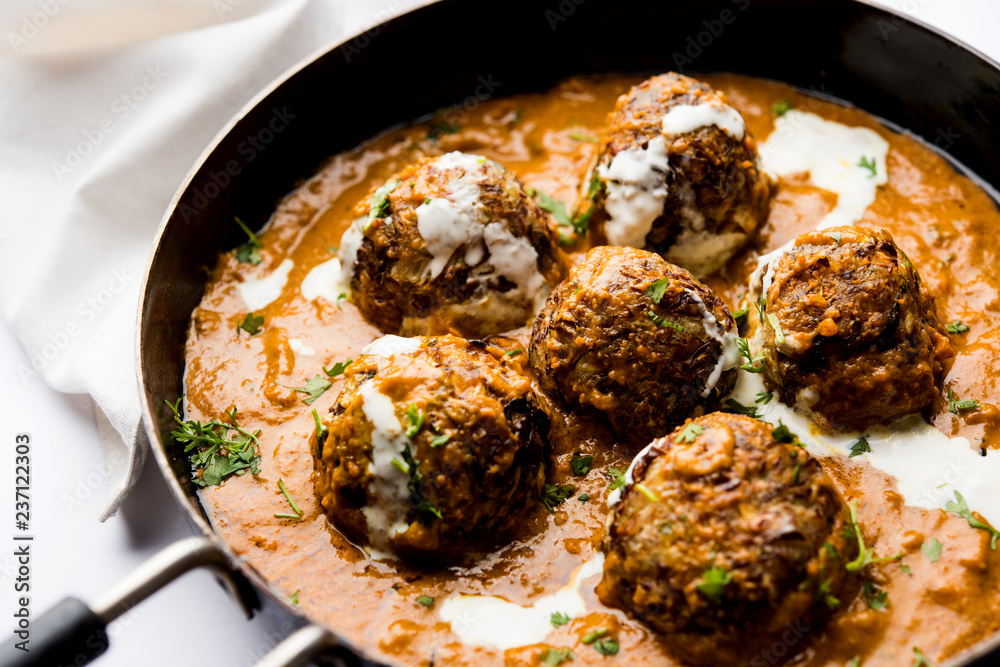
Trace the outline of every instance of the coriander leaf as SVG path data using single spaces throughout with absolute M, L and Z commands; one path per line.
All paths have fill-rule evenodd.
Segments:
M 591 143 L 595 143 L 599 140 L 596 136 L 584 133 L 578 132 L 573 132 L 569 134 L 570 139 L 571 138 L 578 141 Z
M 561 612 L 555 612 L 550 615 L 550 622 L 553 627 L 558 627 L 566 624 L 571 621 L 571 617 Z
M 766 296 L 761 294 L 759 301 L 754 304 L 758 311 L 759 319 L 760 323 L 763 324 L 765 319 L 766 301 Z
M 685 330 L 683 326 L 667 320 L 650 310 L 648 311 L 648 315 L 653 322 L 658 326 L 673 329 L 680 332 L 684 332 Z
M 846 663 L 845 667 L 861 667 L 861 661 L 860 657 L 854 657 Z
M 603 184 L 600 179 L 596 169 L 595 169 L 592 174 L 590 182 L 588 185 L 588 199 L 594 200 L 603 188 Z
M 443 445 L 447 443 L 451 438 L 451 434 L 447 433 L 435 437 L 430 441 L 430 446 L 435 448 Z
M 787 98 L 783 98 L 783 99 L 773 104 L 771 108 L 772 114 L 779 117 L 782 116 L 789 111 L 792 107 L 791 103 Z
M 583 235 L 588 231 L 591 218 L 595 207 L 590 206 L 581 213 L 577 214 L 572 220 L 572 224 L 574 231 L 577 235 Z
M 871 452 L 870 446 L 865 436 L 860 436 L 851 446 L 849 458 L 853 458 L 862 454 Z
M 236 222 L 248 237 L 249 241 L 239 246 L 236 251 L 236 257 L 239 262 L 257 265 L 263 260 L 259 251 L 263 246 L 256 234 L 248 228 L 238 216 L 234 216 Z
M 679 442 L 691 443 L 695 441 L 696 437 L 704 431 L 704 427 L 701 426 L 689 421 L 682 428 L 677 438 Z
M 290 596 L 288 596 L 289 601 L 291 601 L 294 605 L 298 606 L 299 604 L 299 596 L 300 590 L 298 589 Z
M 742 364 L 739 368 L 748 372 L 758 374 L 764 372 L 764 364 L 762 363 L 758 366 L 758 362 L 763 362 L 766 356 L 764 351 L 753 357 L 751 353 L 748 340 L 737 336 L 736 341 L 737 348 L 741 356 L 746 359 L 746 363 Z
M 702 577 L 702 583 L 698 584 L 696 588 L 713 602 L 717 604 L 721 601 L 725 586 L 729 584 L 733 579 L 732 573 L 728 572 L 721 568 L 714 566 L 712 568 L 705 571 Z
M 415 601 L 422 606 L 429 607 L 433 605 L 435 601 L 435 597 L 423 595 L 423 596 L 417 597 Z
M 578 451 L 577 453 L 575 453 L 570 462 L 574 475 L 583 477 L 588 474 L 591 469 L 591 465 L 593 460 L 593 456 L 581 456 Z
M 278 485 L 279 489 L 285 497 L 294 512 L 294 515 L 283 515 L 275 514 L 276 517 L 281 518 L 296 518 L 301 519 L 303 512 L 299 507 L 291 496 L 284 484 L 282 479 L 278 479 Z
M 876 164 L 874 156 L 870 158 L 862 156 L 859 162 L 856 166 L 869 170 L 870 174 L 867 178 L 874 178 L 877 173 Z
M 727 400 L 723 411 L 732 414 L 741 414 L 755 418 L 759 418 L 756 408 L 752 406 L 745 406 L 734 399 L 731 398 Z
M 949 403 L 949 411 L 953 414 L 957 414 L 961 411 L 980 408 L 980 404 L 978 400 L 969 399 L 961 400 L 957 400 L 954 394 L 953 390 L 949 389 L 948 397 Z
M 541 502 L 550 513 L 554 513 L 554 508 L 564 503 L 574 492 L 575 488 L 570 485 L 561 485 L 545 484 L 543 488 L 543 493 L 541 498 Z
M 505 356 L 510 357 L 514 357 L 520 355 L 524 353 L 524 349 L 514 349 L 505 352 Z
M 386 217 L 390 211 L 391 207 L 389 196 L 399 184 L 398 179 L 392 178 L 375 190 L 372 196 L 369 214 L 364 227 L 366 229 L 377 219 Z
M 955 496 L 957 501 L 949 501 L 945 508 L 947 512 L 953 513 L 966 519 L 971 527 L 988 531 L 991 535 L 990 549 L 996 550 L 998 539 L 1000 539 L 1000 532 L 987 524 L 975 518 L 970 510 L 964 497 L 955 489 Z
M 174 403 L 163 401 L 171 409 L 176 426 L 171 435 L 177 444 L 183 445 L 194 474 L 191 482 L 199 486 L 216 486 L 231 474 L 242 475 L 247 471 L 256 476 L 260 471 L 259 441 L 260 429 L 251 433 L 240 427 L 237 420 L 237 407 L 225 412 L 231 423 L 224 423 L 216 419 L 205 422 L 194 420 L 181 420 L 179 408 L 183 396 Z
M 572 226 L 572 221 L 563 202 L 556 200 L 549 195 L 543 192 L 537 192 L 536 199 L 539 207 L 552 214 L 558 223 L 563 226 Z
M 239 324 L 238 329 L 242 329 L 252 336 L 258 334 L 264 322 L 264 316 L 254 316 L 253 312 L 249 312 L 246 316 L 243 321 Z
M 887 591 L 879 589 L 870 580 L 864 580 L 864 590 L 867 603 L 870 609 L 877 611 L 883 609 L 888 606 Z
M 858 556 L 853 560 L 845 565 L 846 569 L 850 572 L 861 572 L 868 564 L 883 562 L 888 562 L 896 560 L 900 560 L 903 556 L 902 552 L 889 557 L 874 558 L 874 549 L 868 548 L 865 544 L 864 540 L 857 517 L 857 500 L 854 499 L 849 502 L 849 513 L 848 526 L 845 532 L 848 538 L 852 532 L 857 540 L 859 551 Z
M 410 424 L 406 431 L 406 436 L 412 438 L 417 435 L 424 425 L 426 418 L 426 414 L 414 404 L 410 404 L 406 411 L 407 418 Z
M 593 648 L 599 653 L 605 656 L 611 656 L 616 655 L 619 651 L 619 644 L 617 640 L 613 638 L 599 640 L 593 644 Z
M 840 600 L 832 595 L 831 587 L 832 583 L 831 577 L 824 580 L 821 581 L 818 590 L 818 597 L 828 608 L 833 609 L 840 605 Z
M 606 636 L 609 632 L 606 627 L 599 627 L 588 632 L 581 640 L 581 642 L 588 645 L 592 644 L 599 639 Z
M 913 646 L 912 648 L 915 655 L 915 661 L 912 667 L 932 667 L 932 663 L 928 660 L 921 650 L 917 646 Z
M 542 663 L 543 667 L 559 667 L 562 663 L 573 659 L 573 654 L 571 650 L 567 648 L 551 648 L 545 650 L 542 655 Z
M 590 497 L 588 493 L 582 493 L 578 498 L 578 500 L 582 503 L 584 503 L 588 501 Z
M 607 487 L 608 491 L 613 491 L 622 487 L 626 484 L 625 470 L 620 470 L 614 467 L 609 467 L 607 470 L 603 471 L 605 475 L 609 477 L 612 481 Z
M 793 433 L 779 420 L 779 425 L 773 429 L 771 434 L 775 442 L 786 443 L 792 443 L 797 440 L 797 436 Z
M 348 359 L 344 362 L 337 362 L 330 368 L 323 367 L 323 371 L 328 377 L 333 378 L 337 377 L 344 373 L 347 367 L 352 363 L 352 359 Z
M 294 391 L 307 394 L 307 398 L 303 399 L 306 405 L 310 405 L 322 395 L 333 384 L 328 380 L 324 379 L 319 374 L 312 378 L 308 379 L 304 387 L 287 387 Z
M 835 558 L 840 559 L 840 555 L 835 546 L 828 542 L 824 542 L 823 546 L 832 557 Z
M 939 559 L 941 555 L 943 547 L 943 544 L 935 538 L 932 537 L 930 541 L 926 542 L 922 545 L 922 550 L 923 552 L 931 563 L 936 563 Z
M 833 233 L 829 234 L 830 238 L 834 240 L 838 245 L 841 243 L 842 237 L 842 233 L 838 232 L 837 233 Z
M 660 303 L 670 282 L 670 278 L 664 277 L 653 282 L 646 290 L 646 295 L 656 304 Z
M 443 518 L 440 510 L 424 498 L 422 488 L 423 476 L 419 471 L 420 461 L 414 459 L 408 442 L 401 451 L 402 463 L 394 458 L 391 463 L 409 477 L 407 487 L 410 493 L 409 503 L 415 518 L 422 524 L 429 527 L 435 520 Z
M 748 312 L 748 308 L 742 308 L 732 312 L 733 319 L 738 321 L 746 316 Z
M 452 122 L 444 119 L 433 124 L 427 135 L 429 140 L 436 143 L 438 141 L 439 137 L 445 134 L 453 134 L 459 132 L 462 126 L 459 122 Z
M 912 576 L 912 572 L 909 566 L 901 563 L 900 565 L 900 569 L 905 573 Z
M 969 327 L 960 320 L 956 320 L 951 322 L 946 325 L 946 331 L 949 333 L 963 333 L 969 331 Z
M 343 292 L 342 292 L 340 293 L 339 293 L 336 299 L 336 304 L 335 304 L 337 308 L 342 310 L 341 302 L 347 298 L 347 294 Z
M 773 398 L 773 394 L 765 391 L 766 392 L 757 392 L 755 399 L 755 404 L 762 404 L 767 405 Z

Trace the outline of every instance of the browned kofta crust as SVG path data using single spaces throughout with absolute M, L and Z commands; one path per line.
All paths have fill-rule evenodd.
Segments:
M 939 394 L 944 361 L 954 353 L 936 314 L 934 300 L 926 291 L 914 266 L 885 230 L 846 226 L 811 232 L 797 238 L 795 247 L 776 261 L 773 280 L 766 294 L 765 312 L 776 317 L 787 342 L 778 347 L 776 329 L 765 323 L 763 330 L 766 357 L 765 384 L 785 402 L 810 411 L 814 420 L 821 428 L 861 430 L 927 408 Z
M 529 382 L 516 362 L 494 348 L 448 335 L 428 338 L 417 355 L 388 358 L 373 354 L 359 356 L 345 371 L 345 385 L 323 423 L 328 429 L 318 449 L 314 439 L 314 490 L 326 514 L 345 534 L 362 545 L 370 543 L 364 508 L 380 500 L 372 495 L 372 426 L 363 413 L 362 384 L 376 381 L 380 392 L 392 399 L 401 424 L 410 425 L 405 413 L 410 406 L 426 415 L 424 425 L 407 441 L 422 481 L 410 497 L 405 519 L 410 527 L 391 542 L 394 551 L 409 558 L 448 561 L 479 552 L 514 532 L 541 495 L 550 454 L 548 442 L 549 419 L 539 407 Z M 426 507 L 436 508 L 440 519 Z M 442 445 L 437 439 L 450 436 Z
M 704 216 L 705 231 L 716 234 L 731 232 L 751 234 L 768 218 L 773 181 L 760 170 L 755 140 L 748 130 L 740 142 L 712 124 L 677 136 L 667 142 L 670 169 L 666 175 L 667 194 L 662 215 L 655 220 L 646 238 L 646 248 L 665 256 L 681 231 L 690 227 L 684 211 L 694 209 Z M 719 103 L 731 106 L 725 94 L 698 80 L 675 73 L 667 73 L 649 78 L 618 99 L 601 136 L 595 164 L 613 159 L 620 151 L 637 147 L 646 148 L 651 140 L 662 134 L 662 118 L 673 106 Z M 592 208 L 590 227 L 592 244 L 597 245 L 607 243 L 604 226 L 608 219 L 605 203 L 606 190 L 591 188 L 588 183 L 588 196 L 582 198 L 581 213 Z M 670 258 L 683 266 L 684 260 Z
M 774 442 L 771 425 L 746 416 L 715 413 L 694 420 L 687 427 L 694 437 L 683 436 L 684 427 L 655 442 L 634 468 L 633 481 L 614 508 L 605 542 L 604 576 L 596 591 L 604 603 L 624 610 L 662 635 L 665 642 L 684 659 L 697 664 L 741 664 L 788 629 L 785 625 L 800 620 L 808 627 L 826 615 L 847 584 L 846 562 L 857 555 L 857 545 L 843 534 L 849 520 L 843 499 L 815 458 L 797 445 Z M 699 589 L 713 567 L 732 578 L 717 591 Z
M 399 182 L 387 196 L 388 204 L 364 231 L 364 237 L 358 250 L 351 282 L 352 300 L 365 318 L 384 333 L 411 335 L 454 333 L 476 338 L 526 325 L 535 311 L 530 300 L 506 313 L 492 308 L 486 317 L 462 306 L 493 291 L 503 293 L 511 291 L 516 286 L 500 274 L 485 275 L 465 262 L 466 245 L 459 246 L 439 275 L 428 277 L 425 270 L 432 257 L 419 231 L 416 210 L 428 199 L 447 195 L 449 170 L 434 168 L 434 158 L 424 158 L 416 164 L 408 166 L 388 181 Z M 556 285 L 565 273 L 566 259 L 548 225 L 547 216 L 527 193 L 515 175 L 492 160 L 484 160 L 481 173 L 475 175 L 485 221 L 503 223 L 515 237 L 527 239 L 538 254 L 537 267 L 549 287 Z M 355 217 L 368 218 L 377 187 L 355 206 Z
M 735 332 L 735 323 L 724 303 L 682 268 L 670 264 L 654 253 L 627 247 L 600 246 L 591 250 L 585 259 L 549 297 L 534 325 L 529 350 L 529 362 L 544 390 L 569 405 L 597 411 L 609 420 L 619 438 L 639 447 L 665 434 L 686 418 L 716 410 L 735 383 L 737 369 L 725 370 L 707 397 L 701 396 L 722 352 L 722 344 L 706 332 L 703 313 L 694 296 L 700 298 L 706 308 L 726 331 Z M 652 285 L 663 278 L 668 281 L 658 305 L 647 292 Z M 657 324 L 650 314 L 662 317 L 667 324 Z

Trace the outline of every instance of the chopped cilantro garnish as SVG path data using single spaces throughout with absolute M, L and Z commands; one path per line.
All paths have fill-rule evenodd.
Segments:
M 558 627 L 566 624 L 571 621 L 571 617 L 564 613 L 560 612 L 553 612 L 550 616 L 550 622 L 553 627 Z
M 949 501 L 945 509 L 949 512 L 953 513 L 966 519 L 971 527 L 988 531 L 991 535 L 990 549 L 996 550 L 998 539 L 1000 539 L 1000 532 L 987 524 L 975 518 L 970 510 L 964 497 L 956 490 L 954 493 L 957 501 Z
M 943 544 L 935 538 L 933 537 L 922 545 L 922 550 L 930 562 L 935 563 L 939 560 L 943 548 Z
M 779 425 L 773 429 L 771 434 L 775 442 L 786 443 L 792 443 L 797 440 L 797 436 L 793 433 L 779 420 Z
M 236 258 L 239 262 L 257 265 L 263 260 L 259 251 L 263 246 L 256 234 L 248 228 L 238 216 L 234 216 L 236 222 L 248 237 L 248 242 L 239 246 L 236 251 Z
M 869 170 L 870 174 L 868 178 L 873 178 L 876 176 L 877 172 L 876 164 L 874 156 L 870 158 L 865 156 L 862 156 L 859 162 L 856 166 Z
M 829 234 L 830 238 L 834 240 L 838 245 L 841 243 L 842 235 L 842 233 L 838 232 L 837 233 L 833 233 Z
M 680 442 L 693 443 L 696 437 L 704 431 L 704 427 L 689 421 L 690 422 L 685 423 L 676 439 Z
M 714 603 L 718 604 L 721 600 L 725 588 L 733 579 L 733 574 L 719 567 L 715 566 L 705 571 L 702 577 L 702 583 L 697 585 L 697 589 Z
M 578 500 L 582 503 L 584 503 L 588 501 L 590 497 L 591 496 L 587 493 L 583 493 L 578 496 Z
M 424 596 L 417 597 L 415 601 L 422 606 L 429 607 L 433 605 L 435 601 L 435 597 L 424 595 Z
M 595 143 L 599 140 L 596 136 L 585 133 L 579 132 L 570 132 L 569 137 L 577 141 L 592 143 Z
M 723 411 L 733 414 L 740 414 L 755 418 L 759 418 L 756 408 L 752 406 L 745 406 L 734 399 L 731 398 L 726 401 Z
M 401 452 L 403 462 L 394 459 L 390 462 L 409 477 L 407 487 L 410 493 L 409 503 L 414 510 L 416 519 L 425 526 L 432 524 L 435 518 L 439 519 L 443 518 L 439 509 L 424 498 L 422 490 L 423 477 L 419 471 L 420 461 L 414 459 L 409 444 L 406 444 Z
M 861 572 L 868 564 L 883 562 L 888 562 L 901 559 L 903 556 L 902 552 L 889 557 L 874 558 L 874 549 L 871 549 L 866 546 L 857 517 L 857 499 L 849 501 L 849 524 L 848 533 L 852 532 L 856 538 L 858 544 L 859 554 L 853 561 L 846 563 L 845 567 L 850 572 Z
M 298 589 L 290 596 L 288 596 L 289 601 L 293 604 L 297 606 L 299 605 L 299 596 L 300 590 Z
M 308 379 L 303 387 L 287 387 L 294 391 L 307 394 L 306 398 L 303 399 L 306 405 L 310 405 L 322 395 L 333 384 L 328 380 L 324 379 L 319 374 L 312 378 Z
M 782 116 L 789 111 L 792 107 L 791 103 L 787 98 L 783 98 L 783 99 L 773 104 L 771 108 L 772 114 L 779 117 Z
M 550 513 L 554 513 L 554 509 L 565 502 L 574 492 L 575 488 L 570 485 L 563 485 L 545 484 L 543 488 L 543 493 L 541 499 L 541 503 Z
M 570 462 L 574 475 L 579 476 L 584 476 L 589 473 L 593 459 L 593 456 L 582 456 L 578 453 L 575 453 Z
M 337 362 L 330 368 L 323 367 L 323 371 L 328 377 L 333 378 L 340 376 L 352 362 L 352 359 L 348 359 L 344 362 Z
M 245 331 L 252 336 L 260 332 L 261 327 L 264 323 L 264 316 L 254 316 L 253 312 L 249 312 L 246 316 L 243 321 L 239 323 L 238 330 L 241 329 Z
M 625 475 L 625 471 L 614 467 L 610 467 L 604 471 L 603 471 L 605 475 L 611 479 L 611 483 L 607 487 L 608 491 L 613 491 L 620 488 L 625 485 L 626 481 Z
M 860 436 L 851 446 L 849 457 L 852 458 L 862 454 L 871 452 L 870 446 L 865 436 Z
M 949 389 L 948 395 L 949 407 L 949 411 L 953 414 L 957 414 L 961 411 L 980 408 L 980 404 L 978 400 L 969 399 L 961 400 L 957 400 L 954 394 L 953 390 Z
M 786 338 L 779 321 L 776 315 L 770 313 L 766 315 L 767 322 L 768 321 L 775 333 L 775 341 L 779 346 L 785 343 Z
M 664 277 L 653 282 L 646 290 L 646 295 L 656 304 L 660 303 L 670 282 L 670 278 Z
M 524 349 L 514 349 L 505 352 L 505 356 L 510 357 L 514 357 L 524 353 Z
M 237 419 L 237 407 L 225 412 L 232 424 L 213 419 L 205 423 L 195 420 L 182 421 L 179 410 L 182 397 L 174 403 L 163 401 L 171 410 L 177 426 L 171 433 L 175 442 L 184 445 L 184 450 L 194 471 L 193 483 L 199 486 L 216 486 L 231 474 L 242 475 L 248 470 L 254 475 L 260 474 L 260 457 L 258 451 L 260 430 L 250 433 L 239 426 Z
M 915 661 L 912 667 L 932 667 L 932 663 L 928 660 L 921 650 L 921 649 L 914 645 L 912 648 L 915 656 Z
M 951 322 L 946 325 L 946 329 L 948 333 L 963 333 L 969 331 L 969 327 L 960 320 L 956 320 Z
M 634 485 L 634 488 L 642 494 L 645 498 L 651 502 L 658 502 L 659 499 L 654 492 L 642 483 L 638 483 Z
M 581 639 L 582 643 L 589 645 L 592 644 L 599 639 L 606 636 L 609 632 L 606 627 L 599 627 L 590 631 Z
M 877 611 L 883 609 L 888 606 L 888 595 L 887 591 L 879 589 L 872 581 L 864 580 L 864 590 L 867 603 L 870 609 Z
M 275 514 L 275 517 L 280 518 L 291 518 L 302 519 L 303 511 L 296 503 L 285 486 L 282 479 L 278 479 L 278 485 L 279 489 L 292 509 L 295 514 Z
M 537 192 L 536 199 L 539 207 L 547 212 L 551 213 L 558 223 L 563 226 L 572 226 L 572 221 L 563 202 L 555 199 L 546 193 L 542 192 Z
M 391 206 L 389 196 L 399 184 L 398 179 L 392 178 L 374 191 L 371 202 L 370 209 L 365 228 L 371 225 L 376 219 L 386 217 L 390 210 Z
M 746 316 L 748 312 L 748 308 L 742 308 L 732 312 L 732 317 L 738 321 Z
M 755 397 L 755 404 L 762 404 L 767 405 L 773 398 L 773 394 L 765 391 L 766 392 L 758 392 Z

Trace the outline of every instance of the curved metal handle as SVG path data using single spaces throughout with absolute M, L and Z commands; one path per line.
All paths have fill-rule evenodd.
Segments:
M 4 667 L 45 667 L 64 664 L 84 666 L 104 653 L 109 645 L 106 629 L 108 624 L 178 577 L 198 567 L 206 567 L 216 573 L 240 604 L 249 619 L 260 604 L 250 583 L 230 570 L 224 553 L 211 541 L 202 537 L 192 537 L 174 543 L 156 554 L 89 606 L 74 598 L 65 599 L 36 619 L 33 624 L 28 650 L 19 646 L 17 635 L 0 646 L 0 664 Z
M 325 629 L 317 625 L 306 625 L 288 636 L 260 661 L 256 665 L 256 667 L 300 667 L 312 658 L 329 649 L 338 645 L 336 638 Z

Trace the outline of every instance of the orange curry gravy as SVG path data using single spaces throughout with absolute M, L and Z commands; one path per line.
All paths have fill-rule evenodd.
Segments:
M 237 262 L 233 252 L 224 253 L 212 271 L 202 304 L 194 311 L 186 350 L 188 418 L 209 419 L 236 405 L 244 428 L 260 429 L 261 474 L 230 478 L 204 492 L 203 500 L 218 533 L 283 595 L 297 593 L 301 610 L 385 661 L 416 665 L 539 665 L 547 647 L 568 647 L 575 656 L 572 664 L 672 665 L 676 663 L 645 625 L 601 604 L 593 592 L 598 576 L 584 581 L 583 594 L 591 613 L 552 630 L 543 644 L 501 651 L 465 645 L 436 612 L 443 599 L 457 593 L 494 595 L 523 606 L 566 585 L 577 567 L 592 557 L 605 528 L 608 466 L 627 467 L 633 455 L 597 422 L 577 415 L 555 414 L 552 435 L 554 458 L 548 482 L 575 485 L 576 493 L 551 515 L 540 504 L 519 539 L 480 560 L 475 567 L 423 572 L 399 563 L 373 560 L 334 530 L 312 496 L 310 441 L 313 407 L 325 415 L 341 388 L 340 379 L 310 407 L 292 389 L 336 362 L 356 357 L 361 348 L 380 335 L 348 302 L 306 301 L 298 287 L 310 269 L 332 257 L 357 201 L 394 172 L 422 156 L 458 150 L 485 155 L 511 168 L 527 185 L 572 205 L 602 124 L 615 99 L 639 78 L 573 79 L 548 92 L 494 100 L 437 118 L 462 127 L 456 132 L 429 132 L 435 121 L 388 132 L 354 150 L 332 158 L 320 172 L 281 202 L 261 237 L 263 262 L 258 266 Z M 966 436 L 974 447 L 1000 448 L 996 403 L 1000 405 L 1000 279 L 995 268 L 1000 216 L 987 193 L 917 141 L 887 129 L 865 113 L 801 95 L 785 85 L 732 75 L 705 78 L 728 95 L 759 142 L 773 131 L 772 104 L 786 97 L 796 107 L 848 125 L 869 127 L 889 141 L 889 181 L 859 224 L 886 227 L 913 261 L 937 302 L 941 321 L 963 320 L 971 331 L 950 337 L 956 350 L 944 382 L 957 396 L 981 400 L 981 410 L 952 415 L 944 395 L 936 402 L 930 419 L 945 434 Z M 857 656 L 865 666 L 914 664 L 914 645 L 935 662 L 953 656 L 1000 629 L 1000 552 L 989 549 L 989 534 L 956 515 L 904 506 L 892 479 L 859 459 L 823 458 L 822 463 L 848 499 L 856 498 L 865 539 L 880 557 L 903 551 L 902 561 L 870 565 L 865 575 L 889 594 L 886 608 L 871 610 L 863 593 L 845 600 L 827 625 L 790 633 L 754 664 L 832 665 L 843 665 Z M 707 283 L 735 308 L 755 258 L 814 226 L 836 204 L 836 195 L 810 186 L 804 176 L 781 180 L 768 221 L 754 241 Z M 247 277 L 269 275 L 287 257 L 295 263 L 280 297 L 258 313 L 266 318 L 262 331 L 253 337 L 235 332 L 247 309 L 235 286 Z M 604 626 L 620 642 L 620 653 L 607 658 L 580 640 L 592 629 Z M 290 510 L 277 485 L 280 478 L 305 512 L 300 521 L 273 517 Z M 569 462 L 575 451 L 595 456 L 590 474 L 575 478 Z M 933 537 L 946 546 L 939 560 L 933 564 L 920 548 Z M 292 351 L 288 340 L 294 338 L 316 351 L 312 357 Z M 423 595 L 437 598 L 430 608 L 415 602 Z M 528 329 L 510 335 L 524 347 Z

